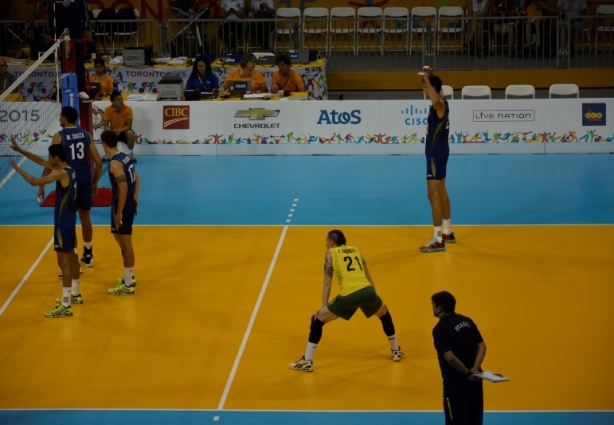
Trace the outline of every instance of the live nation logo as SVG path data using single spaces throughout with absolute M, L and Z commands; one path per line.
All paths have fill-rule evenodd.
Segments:
M 535 110 L 473 110 L 473 122 L 520 122 L 535 121 Z
M 187 106 L 177 105 L 171 106 L 163 106 L 163 129 L 190 129 L 190 107 L 186 105 Z
M 582 103 L 582 126 L 606 126 L 606 103 Z

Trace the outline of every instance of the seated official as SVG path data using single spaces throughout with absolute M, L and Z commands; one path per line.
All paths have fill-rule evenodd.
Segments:
M 291 61 L 288 55 L 284 54 L 279 54 L 276 58 L 276 63 L 279 69 L 272 74 L 272 92 L 276 93 L 281 90 L 286 94 L 293 92 L 305 92 L 306 90 L 303 80 L 299 73 L 291 69 Z
M 111 105 L 105 108 L 103 120 L 104 130 L 110 130 L 116 133 L 118 142 L 120 141 L 125 143 L 129 150 L 129 156 L 136 162 L 133 151 L 135 142 L 135 134 L 132 129 L 133 115 L 132 108 L 124 103 L 122 94 L 118 92 L 113 92 L 110 96 Z
M 192 72 L 186 84 L 186 90 L 194 90 L 200 92 L 210 92 L 219 91 L 219 82 L 217 76 L 213 73 L 210 61 L 206 57 L 202 56 L 196 59 L 194 63 Z
M 242 59 L 239 67 L 228 74 L 223 84 L 224 90 L 228 90 L 232 81 L 246 81 L 251 82 L 252 93 L 265 93 L 269 91 L 263 74 L 256 70 L 255 67 L 258 62 L 256 56 L 250 53 L 245 55 Z
M 89 76 L 90 83 L 101 83 L 101 95 L 104 96 L 109 95 L 113 92 L 114 80 L 111 76 L 106 73 L 106 66 L 104 60 L 100 58 L 94 60 L 94 68 L 95 72 Z

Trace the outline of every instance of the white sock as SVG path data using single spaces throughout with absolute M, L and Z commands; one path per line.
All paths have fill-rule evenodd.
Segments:
M 91 241 L 89 242 L 85 242 L 83 243 L 85 248 L 89 250 L 92 248 L 92 243 Z
M 438 239 L 437 240 L 437 242 L 442 242 L 442 227 L 440 226 L 434 226 L 434 238 Z
M 75 296 L 80 294 L 80 279 L 72 279 L 71 292 L 71 294 Z
M 71 293 L 71 288 L 69 287 L 63 287 L 62 304 L 65 307 L 70 307 L 71 303 L 71 297 L 70 299 Z
M 443 233 L 447 235 L 451 234 L 452 232 L 451 223 L 451 219 L 443 219 Z
M 124 281 L 126 286 L 128 286 L 128 287 L 133 285 L 132 283 L 133 271 L 133 267 L 124 267 Z
M 308 361 L 312 361 L 314 356 L 315 349 L 317 348 L 317 344 L 309 343 L 308 343 L 305 355 L 304 354 L 304 359 Z
M 75 246 L 74 251 L 75 254 L 78 258 L 78 248 L 76 247 Z
M 388 339 L 391 345 L 392 350 L 394 351 L 398 351 L 399 349 L 396 334 L 395 334 L 391 336 L 388 336 Z

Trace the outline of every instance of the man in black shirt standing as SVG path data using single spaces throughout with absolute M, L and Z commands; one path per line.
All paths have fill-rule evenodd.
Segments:
M 443 379 L 444 394 L 443 401 L 446 425 L 481 425 L 483 421 L 483 395 L 482 380 L 473 374 L 481 372 L 481 365 L 485 356 L 486 346 L 477 327 L 471 319 L 455 312 L 456 301 L 453 295 L 446 291 L 435 293 L 431 298 L 433 313 L 440 320 L 433 330 L 434 345 L 436 350 Z

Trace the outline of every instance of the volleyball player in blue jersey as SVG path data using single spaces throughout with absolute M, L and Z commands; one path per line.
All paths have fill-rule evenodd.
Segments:
M 80 261 L 85 267 L 93 267 L 94 262 L 92 245 L 93 235 L 93 228 L 90 215 L 93 199 L 97 192 L 98 184 L 102 170 L 102 162 L 91 135 L 85 130 L 77 127 L 78 112 L 75 108 L 68 106 L 62 108 L 60 116 L 60 124 L 64 128 L 53 136 L 52 144 L 62 144 L 66 151 L 66 161 L 77 173 L 77 204 L 82 230 L 82 236 L 84 248 L 83 255 Z M 44 185 L 41 185 L 37 195 L 44 199 Z M 95 165 L 92 178 L 90 156 Z M 43 177 L 52 170 L 44 169 Z
M 135 167 L 135 159 L 117 149 L 117 134 L 111 130 L 104 130 L 100 137 L 105 153 L 110 159 L 109 164 L 109 173 L 113 194 L 113 200 L 111 210 L 111 230 L 122 252 L 124 271 L 124 276 L 119 278 L 116 286 L 108 290 L 111 295 L 133 295 L 135 291 L 136 281 L 134 274 L 135 255 L 132 243 L 132 226 L 134 218 L 137 213 L 138 197 L 140 186 L 140 180 Z
M 36 178 L 23 171 L 14 160 L 9 161 L 12 166 L 27 182 L 33 186 L 56 183 L 56 198 L 54 216 L 54 248 L 57 254 L 58 264 L 62 271 L 63 279 L 63 293 L 58 305 L 51 310 L 45 312 L 44 316 L 50 318 L 69 317 L 73 315 L 71 307 L 71 303 L 81 304 L 82 300 L 79 287 L 79 263 L 73 252 L 76 240 L 76 204 L 77 178 L 76 173 L 66 162 L 66 151 L 62 145 L 49 145 L 49 161 L 39 156 L 20 148 L 13 138 L 12 148 L 34 162 L 53 171 L 42 177 Z
M 442 80 L 437 76 L 433 75 L 433 70 L 426 65 L 421 74 L 425 94 L 432 104 L 429 111 L 427 120 L 428 124 L 426 138 L 425 151 L 427 166 L 427 182 L 428 198 L 431 205 L 434 228 L 434 234 L 431 240 L 425 245 L 420 247 L 421 251 L 425 253 L 441 251 L 445 251 L 445 242 L 452 243 L 457 242 L 451 228 L 451 206 L 445 183 L 446 179 L 446 171 L 449 154 L 449 106 L 442 92 Z

